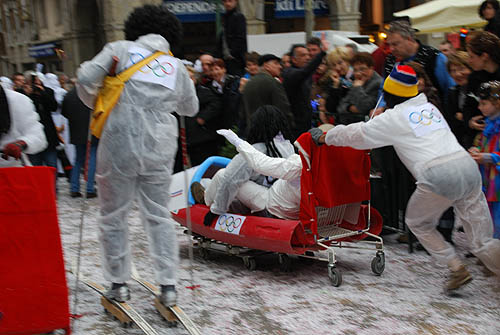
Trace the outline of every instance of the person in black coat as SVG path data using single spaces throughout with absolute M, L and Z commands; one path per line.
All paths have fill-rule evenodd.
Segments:
M 68 119 L 70 135 L 70 142 L 75 145 L 76 153 L 75 161 L 70 180 L 70 193 L 71 197 L 81 197 L 80 188 L 80 175 L 82 170 L 85 166 L 90 117 L 91 110 L 79 99 L 75 87 L 66 94 L 63 101 L 61 111 L 62 115 Z M 97 196 L 94 182 L 96 166 L 96 155 L 98 139 L 92 136 L 87 169 L 87 198 L 93 198 Z
M 186 117 L 186 138 L 188 155 L 193 166 L 200 165 L 206 158 L 217 155 L 221 147 L 224 142 L 224 138 L 216 133 L 216 129 L 220 129 L 224 121 L 224 116 L 222 106 L 222 99 L 211 89 L 203 85 L 199 79 L 195 77 L 195 73 L 193 68 L 187 67 L 192 79 L 195 83 L 196 91 L 199 103 L 199 113 L 194 117 Z
M 466 138 L 467 125 L 465 123 L 463 110 L 466 97 L 466 91 L 469 77 L 472 72 L 473 71 L 468 62 L 469 57 L 467 53 L 463 51 L 457 51 L 456 53 L 449 56 L 447 65 L 448 71 L 457 85 L 449 89 L 448 100 L 448 104 L 446 105 L 443 113 L 450 128 L 456 137 L 459 143 L 467 149 L 465 142 Z
M 33 101 L 36 110 L 40 117 L 40 121 L 44 127 L 45 135 L 47 139 L 48 145 L 46 149 L 40 153 L 29 155 L 30 160 L 33 165 L 38 166 L 44 165 L 57 168 L 57 152 L 56 148 L 60 143 L 56 128 L 52 118 L 51 113 L 56 111 L 58 106 L 53 90 L 44 86 L 42 82 L 35 72 L 31 72 L 26 78 L 26 82 L 23 88 L 16 89 L 18 92 L 26 95 Z
M 272 105 L 276 107 L 287 117 L 290 129 L 293 122 L 293 116 L 290 111 L 290 105 L 285 91 L 280 81 L 278 80 L 282 67 L 280 63 L 280 58 L 271 54 L 266 54 L 259 57 L 258 63 L 260 67 L 260 71 L 249 80 L 245 85 L 242 95 L 242 117 L 245 121 L 246 130 L 240 129 L 240 134 L 246 139 L 246 131 L 249 128 L 251 115 L 255 113 L 258 108 L 267 105 Z
M 312 107 L 310 103 L 310 95 L 312 83 L 312 75 L 321 63 L 328 49 L 328 45 L 322 40 L 322 51 L 311 60 L 308 49 L 303 45 L 297 44 L 292 46 L 290 54 L 291 56 L 292 66 L 284 70 L 282 74 L 283 84 L 290 103 L 291 110 L 294 117 L 294 127 L 292 130 L 292 136 L 296 139 L 304 132 L 308 131 L 311 127 L 312 117 Z
M 227 73 L 233 75 L 242 76 L 245 72 L 245 55 L 247 52 L 247 41 L 246 20 L 244 15 L 237 11 L 237 0 L 224 0 L 223 3 L 226 11 L 222 18 L 222 29 L 217 38 L 217 51 L 216 56 L 223 59 L 226 63 Z
M 482 3 L 478 9 L 479 16 L 484 19 L 488 21 L 488 24 L 484 27 L 484 31 L 490 32 L 494 34 L 500 38 L 500 15 L 499 8 L 500 6 L 497 0 L 487 0 Z
M 224 116 L 223 123 L 220 128 L 230 129 L 237 125 L 238 120 L 242 89 L 247 80 L 227 73 L 227 69 L 224 60 L 216 58 L 212 69 L 212 83 L 211 88 L 222 100 L 222 107 Z
M 473 71 L 469 77 L 466 92 L 466 96 L 463 110 L 465 123 L 467 127 L 467 131 L 465 137 L 464 144 L 467 148 L 471 147 L 475 136 L 484 130 L 485 125 L 483 120 L 484 118 L 478 108 L 478 92 L 479 88 L 482 83 L 494 80 L 500 80 L 500 38 L 490 32 L 480 31 L 473 35 L 469 40 L 467 44 L 467 49 L 469 56 L 469 63 Z

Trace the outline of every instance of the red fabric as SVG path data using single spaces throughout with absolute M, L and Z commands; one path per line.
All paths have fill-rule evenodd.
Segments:
M 23 168 L 0 168 L 0 318 L 0 334 L 36 334 L 48 332 L 55 329 L 66 329 L 68 335 L 70 323 L 68 300 L 68 294 L 56 207 L 54 187 L 55 172 L 53 168 L 43 167 L 25 167 Z
M 314 235 L 317 231 L 315 208 L 319 206 L 328 208 L 340 205 L 370 200 L 370 185 L 369 181 L 370 159 L 367 152 L 346 147 L 339 147 L 323 145 L 317 147 L 312 140 L 310 133 L 304 133 L 297 140 L 304 152 L 300 152 L 303 166 L 301 177 L 301 198 L 299 218 L 304 225 L 311 230 Z
M 374 68 L 377 73 L 382 76 L 384 75 L 384 66 L 386 57 L 390 54 L 390 50 L 387 43 L 385 42 L 371 54 L 374 61 Z

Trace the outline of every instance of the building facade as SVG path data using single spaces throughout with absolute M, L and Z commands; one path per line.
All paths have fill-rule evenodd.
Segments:
M 91 58 L 108 42 L 123 38 L 123 22 L 133 8 L 145 4 L 165 4 L 179 17 L 183 24 L 185 34 L 184 45 L 178 56 L 192 58 L 201 51 L 210 51 L 215 42 L 217 15 L 223 11 L 216 4 L 219 0 L 0 0 L 1 19 L 0 58 L 0 75 L 7 75 L 34 69 L 37 63 L 44 64 L 44 72 L 55 72 L 62 71 L 72 77 L 80 63 Z M 409 6 L 423 1 L 365 0 L 313 0 L 315 11 L 315 30 L 325 30 L 329 29 L 367 32 L 380 30 L 387 19 L 385 8 L 401 10 L 401 4 Z M 304 31 L 304 0 L 239 0 L 239 9 L 247 18 L 247 34 L 300 31 Z

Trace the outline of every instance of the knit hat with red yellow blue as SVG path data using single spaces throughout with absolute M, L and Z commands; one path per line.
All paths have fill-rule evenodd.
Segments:
M 413 97 L 418 95 L 418 89 L 417 85 L 418 81 L 417 76 L 413 68 L 407 65 L 399 65 L 394 67 L 390 74 L 386 79 L 384 83 L 383 90 L 386 92 L 396 96 L 403 97 Z

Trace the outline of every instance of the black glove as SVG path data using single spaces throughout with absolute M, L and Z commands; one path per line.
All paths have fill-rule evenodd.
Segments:
M 205 216 L 204 219 L 204 225 L 207 226 L 211 226 L 212 223 L 214 219 L 218 217 L 218 215 L 213 213 L 209 211 Z
M 319 138 L 323 135 L 323 131 L 319 128 L 311 128 L 309 131 L 310 135 L 311 133 L 312 140 L 313 140 L 315 144 L 319 146 L 323 144 L 324 143 L 319 143 Z

